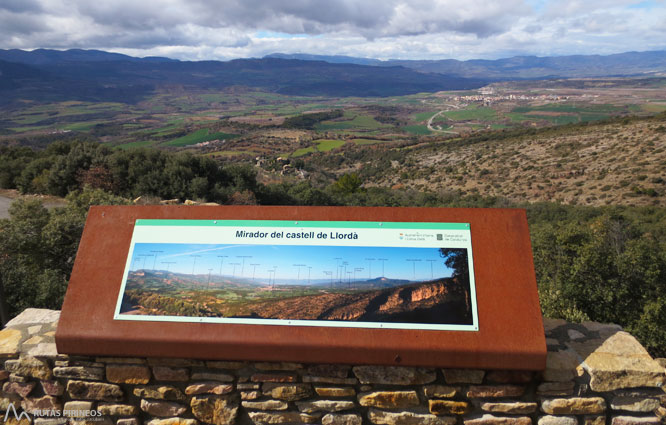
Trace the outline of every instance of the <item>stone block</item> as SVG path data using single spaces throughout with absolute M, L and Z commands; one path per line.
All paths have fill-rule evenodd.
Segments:
M 223 382 L 233 382 L 234 378 L 232 375 L 224 373 L 219 372 L 201 371 L 194 371 L 191 375 L 191 380 L 209 380 Z
M 388 366 L 356 366 L 352 368 L 353 372 L 361 384 L 377 384 L 400 385 L 421 385 L 433 382 L 436 378 L 435 370 L 423 368 Z
M 238 383 L 235 387 L 239 390 L 258 390 L 261 388 L 261 384 L 257 383 L 251 383 L 247 382 L 245 383 Z
M 604 413 L 606 409 L 606 404 L 603 398 L 599 397 L 589 397 L 587 398 L 577 397 L 569 398 L 546 399 L 541 401 L 541 410 L 545 413 L 549 414 L 564 415 L 597 414 Z
M 438 416 L 431 414 L 425 414 L 408 411 L 396 412 L 389 412 L 372 408 L 368 412 L 368 418 L 371 423 L 378 425 L 455 425 L 458 419 L 454 416 L 449 417 L 445 416 Z
M 299 411 L 306 413 L 327 412 L 336 412 L 353 409 L 356 407 L 355 403 L 351 401 L 321 400 L 317 400 L 313 401 L 299 401 L 295 403 Z
M 177 416 L 187 411 L 186 407 L 178 403 L 165 401 L 158 401 L 142 399 L 140 403 L 140 408 L 145 412 L 153 416 L 164 417 L 170 417 Z
M 590 387 L 593 391 L 602 392 L 625 388 L 646 387 L 662 387 L 666 382 L 666 377 L 663 367 L 653 360 L 649 354 L 633 336 L 623 331 L 614 333 L 606 338 L 577 343 L 571 342 L 567 344 L 578 356 L 582 362 L 581 366 L 591 376 Z
M 574 416 L 557 416 L 547 415 L 545 416 L 541 416 L 538 420 L 537 425 L 578 425 L 578 419 Z
M 33 425 L 65 425 L 68 423 L 68 419 L 64 417 L 57 417 L 51 418 L 43 417 L 45 418 L 40 417 L 38 418 L 34 418 L 33 421 Z
M 468 402 L 461 401 L 443 400 L 429 400 L 428 403 L 430 413 L 440 416 L 441 415 L 463 415 L 468 413 L 472 410 Z
M 194 419 L 188 419 L 177 417 L 172 418 L 162 419 L 154 419 L 149 421 L 144 425 L 199 425 L 198 421 Z M 119 425 L 121 424 L 116 424 Z
M 133 417 L 129 418 L 120 418 L 117 420 L 115 425 L 141 425 L 141 424 L 140 420 L 136 417 Z
M 2 391 L 9 394 L 16 394 L 24 398 L 28 396 L 32 391 L 36 385 L 36 382 L 32 381 L 33 382 L 5 382 L 2 387 Z
M 66 410 L 72 410 L 79 411 L 81 410 L 88 411 L 92 410 L 94 403 L 93 401 L 89 401 L 73 400 L 74 401 L 69 401 L 65 403 L 63 409 Z
M 626 397 L 619 396 L 613 398 L 610 403 L 611 409 L 630 412 L 644 412 L 642 413 L 652 412 L 660 406 L 660 401 L 655 398 Z
M 100 403 L 97 408 L 103 415 L 108 416 L 130 416 L 139 414 L 139 410 L 136 406 L 128 404 L 101 403 Z
M 242 391 L 240 392 L 241 400 L 254 400 L 260 398 L 261 394 L 261 392 L 257 391 Z
M 555 352 L 548 352 L 546 360 L 546 368 L 543 374 L 544 381 L 561 382 L 571 381 L 576 377 L 576 369 L 579 364 L 576 354 L 572 351 L 566 350 L 559 350 Z
M 565 382 L 545 382 L 538 385 L 537 390 L 537 395 L 542 396 L 568 396 L 573 395 L 575 385 L 573 381 L 569 381 Z
M 229 393 L 233 391 L 233 386 L 230 384 L 226 384 L 214 381 L 208 381 L 206 382 L 202 382 L 194 383 L 186 387 L 185 394 L 189 395 L 208 394 L 214 394 L 221 395 Z
M 324 416 L 321 421 L 322 425 L 362 425 L 362 417 L 357 414 L 345 414 L 329 413 Z
M 485 374 L 485 370 L 465 369 L 443 369 L 442 372 L 444 376 L 445 382 L 448 384 L 482 384 Z
M 268 383 L 263 385 L 263 394 L 276 399 L 287 401 L 295 401 L 307 398 L 313 395 L 313 391 L 311 385 L 307 384 L 278 384 Z
M 360 405 L 366 407 L 374 407 L 392 409 L 405 408 L 417 406 L 421 403 L 415 390 L 409 390 L 407 391 L 379 391 L 368 393 L 363 393 L 358 395 L 358 400 Z
M 51 380 L 45 381 L 40 381 L 43 390 L 45 394 L 55 396 L 59 396 L 63 394 L 65 388 L 60 382 Z
M 254 410 L 279 410 L 277 411 L 287 410 L 289 406 L 287 402 L 282 401 L 278 400 L 268 400 L 264 401 L 242 401 L 241 404 L 244 408 Z
M 143 386 L 134 388 L 133 393 L 136 396 L 140 398 L 175 401 L 185 401 L 186 399 L 185 395 L 176 387 L 163 385 L 157 385 L 153 386 Z
M 108 417 L 90 417 L 88 418 L 69 418 L 68 423 L 70 425 L 115 425 L 112 419 Z
M 5 361 L 5 369 L 13 374 L 36 378 L 42 380 L 49 380 L 52 376 L 52 371 L 48 363 L 44 360 L 32 357 L 22 357 L 19 359 Z
M 190 380 L 189 370 L 186 368 L 179 368 L 164 366 L 153 366 L 152 370 L 154 378 L 159 381 L 180 381 L 182 382 Z
M 42 342 L 26 349 L 24 345 L 24 349 L 25 355 L 47 359 L 54 359 L 57 355 L 57 350 L 55 342 Z
M 146 384 L 150 381 L 151 375 L 150 369 L 147 366 L 130 364 L 109 364 L 106 368 L 106 379 L 110 382 L 124 384 Z
M 104 373 L 105 373 L 103 368 L 91 367 L 74 366 L 72 367 L 55 367 L 53 370 L 53 375 L 58 378 L 82 379 L 87 380 L 104 380 Z
M 660 419 L 655 416 L 642 417 L 622 416 L 617 416 L 612 418 L 611 425 L 657 425 L 661 423 Z
M 428 385 L 423 387 L 424 391 L 424 395 L 429 398 L 450 398 L 455 397 L 458 392 L 461 391 L 459 387 L 446 386 L 442 385 Z
M 313 424 L 318 422 L 321 416 L 316 414 L 316 415 L 297 412 L 279 412 L 281 413 L 273 412 L 248 412 L 250 419 L 257 424 L 286 424 L 290 423 L 307 424 Z
M 496 416 L 488 414 L 483 414 L 485 415 L 467 418 L 463 420 L 464 425 L 532 425 L 532 421 L 530 417 L 522 416 L 516 416 L 508 417 Z
M 250 379 L 253 382 L 261 383 L 265 382 L 282 383 L 292 383 L 297 381 L 297 376 L 294 374 L 274 374 L 262 373 L 258 373 L 252 375 Z
M 231 425 L 235 423 L 238 412 L 239 402 L 237 397 L 231 396 L 226 396 L 207 395 L 203 396 L 193 396 L 190 402 L 193 415 L 198 419 L 203 422 L 216 425 Z
M 48 324 L 58 322 L 60 315 L 60 311 L 34 308 L 27 308 L 22 312 L 11 320 L 5 325 L 8 328 L 14 327 L 20 325 L 27 325 Z
M 28 397 L 23 399 L 21 406 L 23 410 L 28 412 L 32 412 L 36 410 L 62 410 L 62 405 L 59 399 L 55 397 L 46 395 L 46 396 L 32 398 Z
M 525 388 L 521 386 L 509 385 L 476 385 L 470 386 L 466 394 L 467 398 L 496 398 L 515 397 L 519 397 L 523 395 L 525 391 Z
M 13 357 L 19 354 L 19 347 L 22 335 L 20 331 L 15 329 L 4 329 L 0 331 L 0 358 L 4 358 Z
M 315 390 L 316 394 L 322 397 L 352 397 L 356 395 L 355 389 L 351 387 L 316 387 Z
M 45 339 L 41 336 L 37 335 L 33 335 L 33 336 L 23 342 L 23 346 L 25 347 L 27 345 L 32 345 L 37 344 L 43 341 Z
M 531 414 L 537 411 L 537 403 L 531 402 L 511 401 L 513 402 L 482 402 L 480 405 L 481 410 L 492 413 L 519 414 Z
M 118 385 L 99 382 L 69 381 L 67 384 L 67 392 L 71 398 L 76 399 L 108 401 L 119 401 L 123 399 L 123 391 Z

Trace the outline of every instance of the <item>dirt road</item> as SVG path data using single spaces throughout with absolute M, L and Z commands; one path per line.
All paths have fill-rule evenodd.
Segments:
M 450 110 L 452 109 L 447 109 L 449 110 L 442 110 L 434 114 L 427 122 L 427 127 L 430 131 L 454 134 L 459 134 L 458 132 L 446 130 L 441 129 L 441 126 L 437 126 L 437 128 L 433 127 L 432 123 L 435 118 L 441 114 Z M 455 109 L 459 109 L 459 107 L 455 105 L 451 105 L 447 104 L 446 106 L 448 106 Z

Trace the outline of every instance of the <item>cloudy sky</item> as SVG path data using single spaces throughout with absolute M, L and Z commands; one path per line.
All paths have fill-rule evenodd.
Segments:
M 138 56 L 164 56 L 186 60 L 223 59 L 258 57 L 275 52 L 349 55 L 385 59 L 469 59 L 476 58 L 493 59 L 518 55 L 612 54 L 627 51 L 666 50 L 666 0 L 631 1 L 627 0 L 270 0 L 0 0 L 0 48 L 100 49 Z

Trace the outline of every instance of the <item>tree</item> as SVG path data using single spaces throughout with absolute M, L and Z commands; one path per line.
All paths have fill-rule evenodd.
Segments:
M 338 191 L 344 194 L 350 194 L 358 192 L 361 190 L 362 182 L 359 176 L 355 173 L 351 173 L 349 174 L 345 174 L 338 179 L 334 184 L 334 188 Z
M 100 190 L 84 189 L 83 191 L 70 193 L 67 197 L 67 206 L 48 211 L 39 201 L 19 199 L 13 202 L 9 209 L 10 219 L 0 219 L 0 274 L 9 316 L 14 316 L 29 307 L 59 309 L 63 299 L 84 225 L 88 208 L 94 204 L 127 204 L 127 200 L 109 194 Z
M 445 265 L 449 268 L 453 269 L 453 283 L 450 289 L 452 294 L 461 296 L 464 300 L 465 304 L 465 315 L 471 319 L 471 301 L 470 288 L 469 269 L 467 248 L 439 248 L 440 255 L 444 258 Z

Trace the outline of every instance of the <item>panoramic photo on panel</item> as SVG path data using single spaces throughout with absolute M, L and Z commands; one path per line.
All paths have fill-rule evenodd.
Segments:
M 443 324 L 471 324 L 472 320 L 467 250 L 460 248 L 451 249 L 379 247 L 260 245 L 136 244 L 125 288 L 120 313 L 130 315 L 317 320 Z

